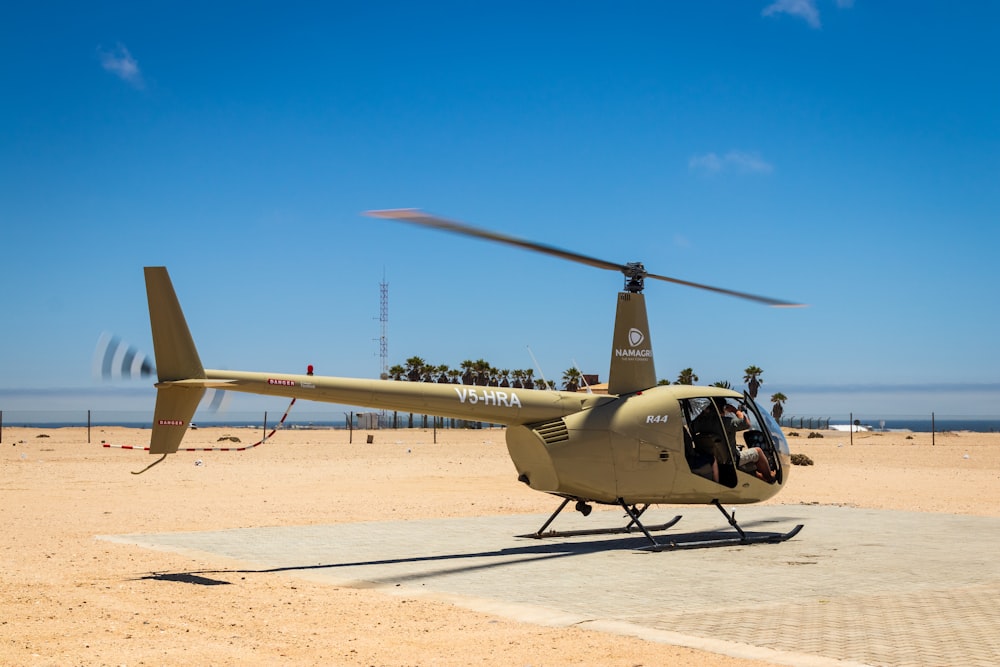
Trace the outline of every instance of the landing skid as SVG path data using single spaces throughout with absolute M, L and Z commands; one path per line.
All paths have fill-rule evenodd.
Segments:
M 557 537 L 569 537 L 597 535 L 642 533 L 651 543 L 639 550 L 656 552 L 663 551 L 706 548 L 768 543 L 778 543 L 786 541 L 797 535 L 803 528 L 802 524 L 797 525 L 790 531 L 783 533 L 766 533 L 749 535 L 739 526 L 733 513 L 727 511 L 717 499 L 711 503 L 725 516 L 728 522 L 737 532 L 738 536 L 724 538 L 677 542 L 658 542 L 651 533 L 667 530 L 677 524 L 683 518 L 679 515 L 664 524 L 645 526 L 639 518 L 651 505 L 640 506 L 627 504 L 622 498 L 617 502 L 624 509 L 630 520 L 625 526 L 613 528 L 561 531 L 545 531 L 571 500 L 566 498 L 540 528 L 534 533 L 516 536 L 523 538 L 543 539 Z M 590 507 L 578 500 L 577 509 L 586 515 L 590 513 Z
M 679 515 L 665 523 L 646 527 L 637 520 L 650 506 L 645 504 L 641 509 L 636 506 L 627 506 L 621 502 L 630 518 L 630 522 L 624 526 L 615 528 L 590 529 L 561 531 L 545 531 L 571 500 L 567 498 L 535 533 L 520 535 L 516 537 L 542 539 L 558 537 L 570 537 L 596 535 L 643 533 L 652 541 L 652 537 L 648 533 L 666 530 L 678 523 L 682 517 Z M 588 509 L 580 511 L 586 515 L 590 513 L 590 508 L 583 504 Z
M 738 533 L 738 537 L 679 542 L 672 542 L 665 544 L 658 543 L 651 536 L 647 536 L 653 544 L 642 549 L 654 552 L 672 550 L 694 549 L 769 543 L 773 544 L 787 541 L 799 533 L 804 526 L 799 524 L 789 531 L 784 533 L 768 533 L 753 535 L 748 535 L 738 524 L 735 517 L 735 512 L 727 512 L 718 500 L 713 500 L 712 504 L 725 516 L 728 522 Z

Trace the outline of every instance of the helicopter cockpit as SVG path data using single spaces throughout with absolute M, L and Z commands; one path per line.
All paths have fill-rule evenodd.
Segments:
M 754 476 L 768 483 L 780 482 L 782 468 L 789 456 L 787 443 L 777 423 L 748 396 L 741 399 L 718 396 L 681 399 L 681 407 L 684 418 L 685 453 L 691 471 L 724 486 L 735 488 L 738 483 L 738 472 Z

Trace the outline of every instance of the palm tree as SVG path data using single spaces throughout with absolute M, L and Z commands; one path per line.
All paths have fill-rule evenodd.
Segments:
M 787 397 L 781 391 L 771 395 L 771 402 L 775 404 L 772 409 L 772 415 L 780 424 L 780 420 L 783 413 L 783 404 L 787 401 Z
M 711 386 L 721 388 L 728 389 L 732 389 L 731 382 L 723 380 L 724 381 L 718 381 L 714 382 Z
M 564 371 L 562 378 L 565 390 L 574 392 L 578 390 L 580 381 L 582 374 L 576 367 L 572 367 Z
M 426 364 L 425 360 L 418 356 L 414 356 L 406 360 L 405 364 L 407 380 L 415 382 L 420 381 L 424 373 Z
M 465 360 L 461 362 L 460 367 L 462 370 L 462 384 L 470 385 L 474 384 L 473 379 L 474 381 L 473 368 L 474 362 L 471 360 Z
M 514 388 L 523 388 L 524 386 L 523 380 L 524 376 L 524 370 L 516 369 L 510 372 L 513 379 L 512 386 Z
M 694 373 L 692 368 L 685 368 L 679 374 L 676 384 L 691 385 L 699 380 L 698 376 Z
M 474 375 L 474 384 L 478 386 L 488 386 L 490 379 L 490 375 L 491 365 L 484 359 L 481 358 L 473 362 L 472 368 Z
M 745 369 L 744 381 L 747 382 L 749 395 L 752 399 L 756 399 L 759 387 L 762 383 L 762 380 L 760 380 L 763 370 L 755 365 L 751 365 Z
M 406 370 L 403 366 L 397 364 L 393 366 L 388 369 L 388 373 L 391 379 L 398 381 L 402 380 L 402 377 Z
M 657 385 L 660 386 L 666 386 L 671 384 L 671 380 L 664 378 L 663 378 L 658 381 Z

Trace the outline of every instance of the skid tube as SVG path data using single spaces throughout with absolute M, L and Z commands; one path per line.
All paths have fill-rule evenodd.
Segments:
M 660 551 L 707 548 L 767 543 L 771 544 L 784 542 L 798 534 L 804 526 L 800 523 L 786 533 L 768 533 L 749 536 L 738 524 L 735 517 L 735 512 L 730 513 L 724 509 L 719 501 L 715 498 L 712 502 L 726 518 L 728 522 L 738 533 L 739 537 L 703 540 L 687 542 L 672 542 L 665 544 L 657 543 L 648 533 L 647 536 L 654 544 L 641 549 L 656 552 Z
M 666 530 L 677 524 L 683 516 L 678 515 L 666 523 L 650 526 L 645 526 L 639 521 L 639 517 L 651 506 L 647 504 L 640 508 L 636 506 L 629 506 L 619 498 L 619 503 L 625 510 L 630 519 L 629 523 L 622 527 L 560 531 L 545 531 L 572 499 L 567 497 L 535 533 L 516 535 L 521 538 L 543 539 L 558 537 L 571 537 L 597 535 L 628 534 L 641 532 L 656 545 L 650 533 Z M 578 508 L 586 517 L 590 512 L 590 508 L 582 501 L 578 500 Z M 586 506 L 586 510 L 580 508 Z

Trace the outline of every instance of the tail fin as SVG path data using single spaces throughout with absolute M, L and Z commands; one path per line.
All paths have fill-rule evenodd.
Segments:
M 158 377 L 157 394 L 150 445 L 150 454 L 175 453 L 205 392 L 204 385 L 197 383 L 184 383 L 178 381 L 191 380 L 204 380 L 206 376 L 168 273 L 165 267 L 144 267 L 156 367 Z
M 650 388 L 657 384 L 648 324 L 647 312 L 643 293 L 619 292 L 615 323 L 611 361 L 608 384 L 608 393 L 616 395 L 632 393 Z

